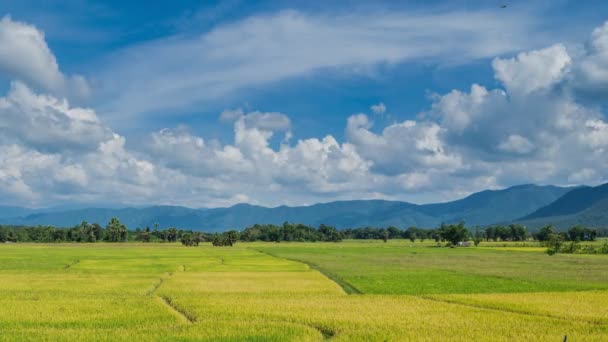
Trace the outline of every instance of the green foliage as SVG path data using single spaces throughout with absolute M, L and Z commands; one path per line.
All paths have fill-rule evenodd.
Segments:
M 180 240 L 183 246 L 198 246 L 200 241 L 198 236 L 193 235 L 195 234 L 189 233 L 183 233 L 185 234 L 181 234 L 181 236 Z
M 599 232 L 595 229 L 586 228 L 580 225 L 577 225 L 570 228 L 567 233 L 568 240 L 573 241 L 595 241 Z
M 325 241 L 338 242 L 342 240 L 346 232 L 342 232 L 333 227 L 327 225 L 321 224 L 318 229 L 313 227 L 300 224 L 293 224 L 286 222 L 282 226 L 270 225 L 263 225 L 257 224 L 243 230 L 239 235 L 240 241 L 266 241 L 270 242 L 291 241 L 308 241 L 312 242 L 317 241 Z
M 485 237 L 487 241 L 493 240 L 494 241 L 525 241 L 528 237 L 528 233 L 526 227 L 522 225 L 518 224 L 511 224 L 508 226 L 494 225 L 486 228 L 485 232 Z
M 465 241 L 468 237 L 468 230 L 464 227 L 464 222 L 460 222 L 462 223 L 448 225 L 442 224 L 440 228 L 440 234 L 442 238 L 450 243 L 454 246 L 460 242 Z
M 536 237 L 539 241 L 543 242 L 545 241 L 549 241 L 552 236 L 556 234 L 556 232 L 555 228 L 551 225 L 547 225 L 547 226 L 542 227 L 536 235 Z
M 233 243 L 231 243 L 228 237 L 224 234 L 217 234 L 213 236 L 212 241 L 212 245 L 215 246 L 233 246 Z
M 122 242 L 127 240 L 127 230 L 126 226 L 121 223 L 118 218 L 112 218 L 109 222 L 106 228 L 106 240 L 110 242 Z
M 547 254 L 552 255 L 556 254 L 562 250 L 562 246 L 564 242 L 564 239 L 562 235 L 555 233 L 551 233 L 547 238 L 546 244 L 548 248 L 547 249 Z
M 474 245 L 477 246 L 483 241 L 484 237 L 484 235 L 482 231 L 478 228 L 477 228 L 473 239 Z
M 136 230 L 136 235 L 135 239 L 138 241 L 143 242 L 150 242 L 151 238 L 150 230 L 147 226 L 144 230 L 142 230 L 138 228 Z
M 601 254 L 608 254 L 608 241 L 606 241 L 601 248 L 600 251 Z

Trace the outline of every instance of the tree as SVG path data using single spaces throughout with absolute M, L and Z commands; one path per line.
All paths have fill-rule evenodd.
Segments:
M 389 239 L 393 239 L 399 237 L 401 233 L 399 229 L 393 226 L 391 226 L 387 228 L 387 232 L 389 236 L 388 237 Z
M 192 235 L 193 242 L 195 246 L 198 246 L 200 242 L 203 242 L 204 240 L 203 234 L 200 232 L 194 232 Z
M 604 254 L 608 254 L 608 241 L 606 241 L 602 246 L 599 251 L 599 253 Z
M 226 232 L 226 239 L 229 246 L 233 246 L 233 245 L 238 239 L 238 232 L 234 230 L 229 230 L 231 231 Z
M 528 233 L 526 227 L 520 224 L 512 224 L 509 226 L 511 235 L 510 238 L 513 241 L 524 241 L 528 238 Z
M 542 227 L 537 234 L 537 239 L 542 242 L 549 241 L 550 237 L 555 234 L 557 233 L 552 225 L 548 225 L 543 227 Z
M 126 241 L 128 232 L 126 226 L 121 223 L 117 218 L 112 218 L 109 222 L 106 228 L 107 233 L 106 237 L 108 241 L 113 242 L 119 242 Z
M 478 228 L 477 228 L 475 233 L 473 241 L 475 246 L 478 246 L 481 241 L 483 241 L 484 237 L 484 235 L 482 231 Z
M 408 239 L 412 242 L 415 242 L 416 238 L 417 238 L 419 229 L 415 227 L 409 227 L 405 230 L 404 235 L 404 237 Z
M 96 242 L 97 238 L 94 231 L 93 226 L 89 224 L 85 221 L 83 221 L 73 229 L 73 237 L 75 241 L 82 242 Z M 35 239 L 38 240 L 40 239 Z
M 559 252 L 560 252 L 562 245 L 564 240 L 562 235 L 555 233 L 551 233 L 547 238 L 546 243 L 548 248 L 546 252 L 550 255 L 553 255 Z
M 586 228 L 580 225 L 577 225 L 570 228 L 567 233 L 568 240 L 573 241 L 595 241 L 597 236 L 597 230 L 593 229 Z
M 460 242 L 465 240 L 468 236 L 468 232 L 464 225 L 463 221 L 458 224 L 442 225 L 441 232 L 441 237 L 449 242 L 453 245 L 457 245 L 459 241 Z
M 335 227 L 324 225 L 326 224 L 321 224 L 319 227 L 319 232 L 323 238 L 324 241 L 337 242 L 342 241 L 342 237 Z
M 147 228 L 143 230 L 136 230 L 136 240 L 143 242 L 150 242 L 150 233 L 149 228 Z
M 191 233 L 186 233 L 181 235 L 181 243 L 185 246 L 193 246 L 194 244 L 194 240 Z
M 387 242 L 389 238 L 389 234 L 388 231 L 384 231 L 382 237 L 383 242 L 385 243 Z
M 167 230 L 167 241 L 170 242 L 176 242 L 178 239 L 178 230 L 174 227 L 172 227 Z

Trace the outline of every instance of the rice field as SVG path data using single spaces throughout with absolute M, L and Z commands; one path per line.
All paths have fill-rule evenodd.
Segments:
M 0 341 L 327 341 L 562 341 L 566 334 L 571 341 L 608 341 L 608 257 L 599 255 L 557 255 L 551 257 L 533 248 L 434 248 L 431 244 L 405 241 L 345 243 L 239 243 L 233 247 L 183 247 L 177 244 L 0 244 Z

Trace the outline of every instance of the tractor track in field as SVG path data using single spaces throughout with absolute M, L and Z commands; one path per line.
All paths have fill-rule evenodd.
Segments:
M 172 298 L 167 296 L 157 296 L 173 313 L 179 317 L 180 317 L 190 324 L 195 323 L 197 319 L 197 317 L 183 308 L 179 306 L 174 303 Z
M 275 323 L 288 324 L 305 327 L 311 328 L 317 330 L 322 336 L 324 341 L 328 341 L 336 336 L 336 332 L 332 329 L 319 325 L 310 323 L 306 323 L 294 321 L 286 320 L 265 320 L 262 322 Z
M 152 297 L 153 296 L 155 297 L 175 315 L 180 318 L 185 322 L 189 324 L 196 323 L 197 317 L 183 308 L 174 303 L 174 300 L 168 296 L 155 294 L 158 290 L 164 283 L 168 279 L 174 275 L 174 272 L 167 272 L 164 277 L 160 277 L 158 282 L 146 293 L 146 296 Z M 179 267 L 179 272 L 186 272 L 186 265 L 184 264 Z
M 64 269 L 68 269 L 80 263 L 80 260 L 78 259 L 70 263 L 65 265 L 64 268 Z
M 462 306 L 470 308 L 482 309 L 486 310 L 530 316 L 537 317 L 568 321 L 574 321 L 596 325 L 605 325 L 605 322 L 601 322 L 596 320 L 580 318 L 572 318 L 561 316 L 549 314 L 539 313 L 535 313 L 527 311 L 505 308 L 500 308 L 488 306 L 482 304 L 466 303 L 455 300 L 451 300 L 446 298 L 440 298 L 429 296 L 423 295 L 419 295 L 415 296 L 421 299 L 441 303 Z

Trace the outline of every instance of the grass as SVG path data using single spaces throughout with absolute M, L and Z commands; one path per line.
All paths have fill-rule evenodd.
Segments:
M 256 249 L 281 257 L 298 260 L 316 265 L 332 274 L 337 274 L 342 279 L 364 293 L 385 294 L 408 294 L 413 295 L 451 293 L 493 293 L 604 290 L 608 290 L 608 257 L 603 255 L 572 255 L 560 254 L 550 257 L 543 252 L 535 249 L 519 248 L 524 251 L 512 251 L 517 247 L 501 248 L 434 248 L 427 244 L 396 241 L 371 243 L 350 241 L 343 244 L 334 245 L 328 244 L 301 243 L 265 245 Z
M 0 341 L 34 340 L 39 341 L 286 341 L 356 340 L 477 341 L 561 341 L 566 333 L 571 340 L 605 341 L 608 334 L 607 306 L 608 302 L 608 256 L 550 256 L 533 250 L 525 252 L 492 248 L 447 249 L 430 247 L 429 243 L 348 241 L 343 243 L 240 243 L 231 248 L 198 247 L 188 248 L 173 244 L 90 244 L 37 245 L 31 244 L 0 245 Z M 356 291 L 343 290 L 346 283 Z

